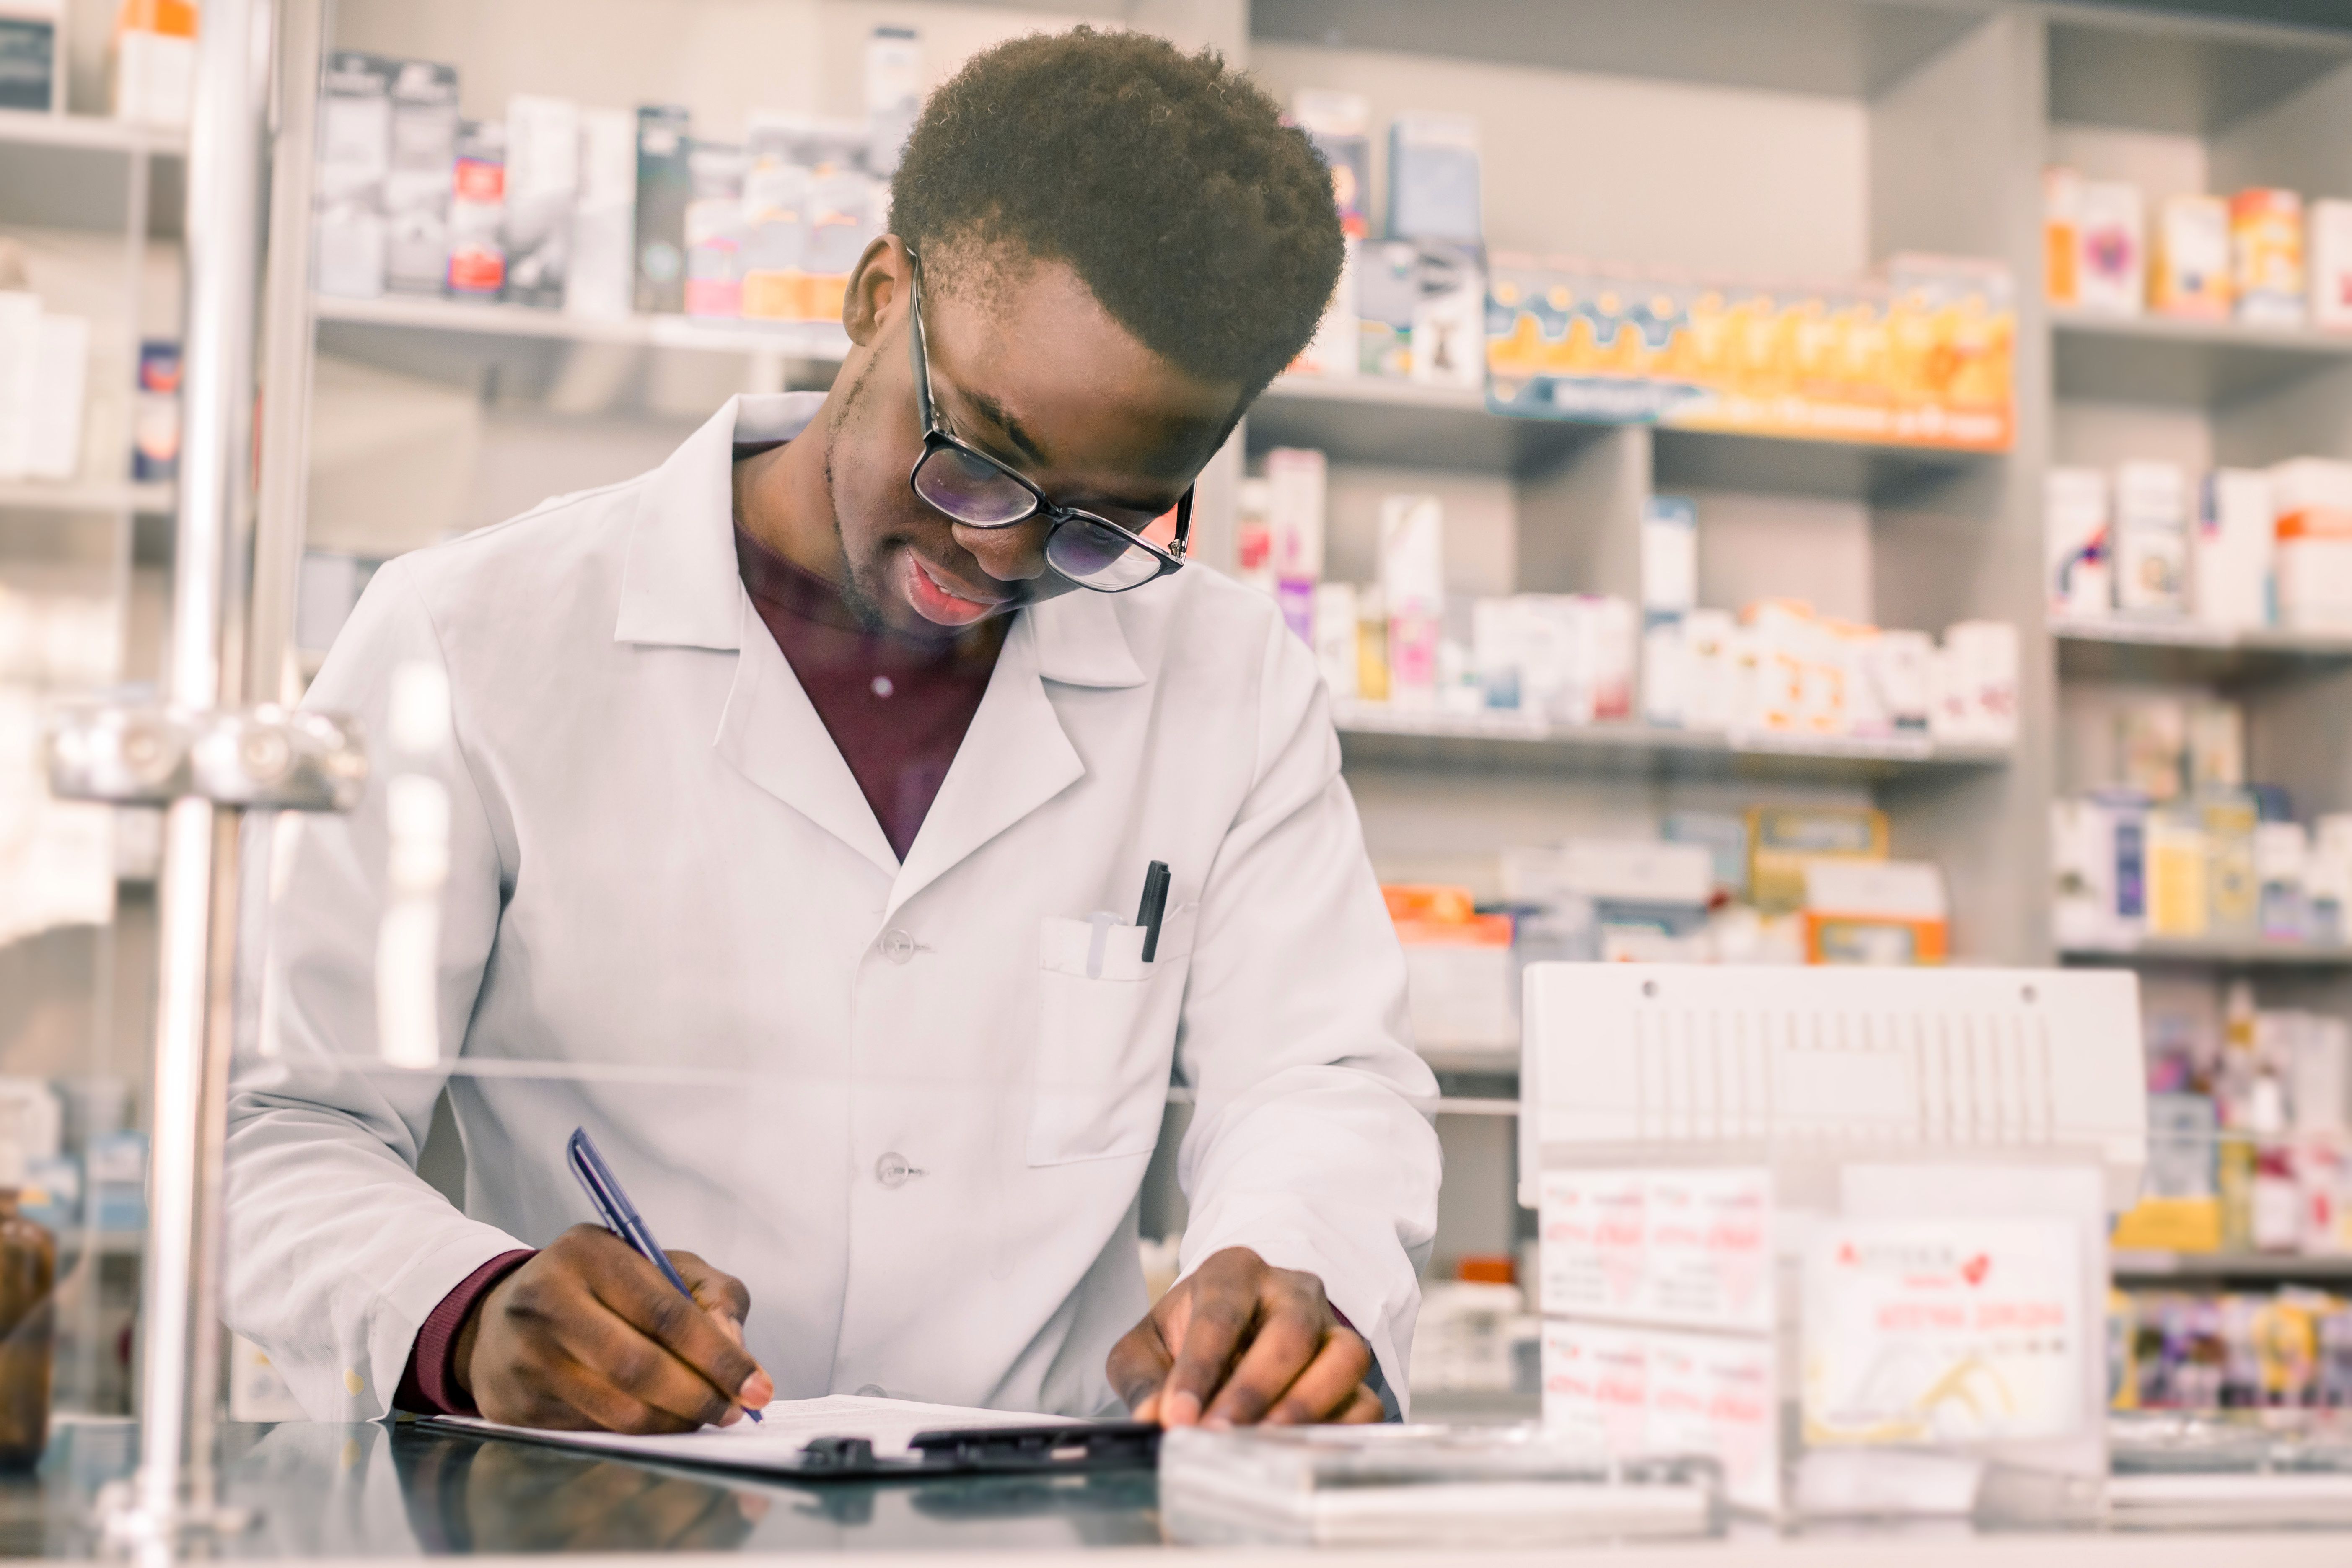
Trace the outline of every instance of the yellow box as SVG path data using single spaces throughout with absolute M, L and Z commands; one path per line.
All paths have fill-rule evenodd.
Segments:
M 2221 1206 L 2218 1197 L 2145 1197 L 2117 1219 L 2110 1237 L 2110 1247 L 2116 1249 L 2208 1253 L 2220 1250 L 2222 1243 Z
M 1815 858 L 1885 859 L 1889 833 L 1885 814 L 1873 808 L 1756 806 L 1748 811 L 1750 899 L 1762 912 L 1776 913 L 1800 910 L 1805 901 L 1805 863 Z

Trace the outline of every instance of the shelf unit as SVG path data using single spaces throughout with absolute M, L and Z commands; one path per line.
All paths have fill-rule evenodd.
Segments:
M 119 121 L 75 102 L 65 114 L 0 110 L 0 235 L 22 242 L 29 287 L 48 308 L 92 321 L 83 470 L 73 480 L 0 482 L 0 577 L 16 588 L 111 599 L 123 634 L 120 675 L 128 682 L 152 681 L 159 675 L 168 585 L 149 545 L 177 507 L 174 485 L 131 480 L 133 390 L 142 336 L 179 336 L 177 241 L 184 230 L 185 132 Z M 111 920 L 100 926 L 58 926 L 0 945 L 0 1073 L 43 1079 L 112 1079 L 129 1088 L 129 1126 L 143 1126 L 152 1065 L 155 924 L 152 887 L 118 883 Z M 116 1349 L 138 1305 L 140 1235 L 68 1228 L 60 1236 L 59 1350 L 55 1385 L 58 1411 L 101 1415 L 126 1413 L 130 1395 Z M 67 33 L 75 34 L 97 7 L 76 3 Z M 78 61 L 59 62 L 79 87 Z
M 2264 969 L 2325 971 L 2352 968 L 2352 945 L 2238 939 L 2147 938 L 2130 948 L 2066 947 L 2060 955 L 2068 963 L 2157 967 L 2199 966 L 2227 970 Z
M 2302 1256 L 2251 1253 L 2191 1253 L 2118 1250 L 2111 1254 L 2110 1270 L 2118 1283 L 2127 1285 L 2198 1284 L 2337 1284 L 2352 1280 L 2352 1257 Z

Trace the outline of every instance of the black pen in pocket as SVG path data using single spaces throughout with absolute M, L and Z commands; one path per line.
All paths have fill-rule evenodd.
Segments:
M 1149 963 L 1154 961 L 1171 880 L 1170 869 L 1166 863 L 1153 859 L 1149 865 L 1136 924 L 1144 928 L 1145 931 L 1140 955 L 1142 962 Z

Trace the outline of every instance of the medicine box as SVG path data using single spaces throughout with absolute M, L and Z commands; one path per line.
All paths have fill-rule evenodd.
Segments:
M 2187 479 L 2178 464 L 2134 460 L 2118 466 L 2116 475 L 2115 510 L 2115 594 L 2116 609 L 2129 613 L 2179 615 L 2186 609 L 2189 542 Z
M 2106 473 L 2099 468 L 2058 467 L 2047 470 L 2044 479 L 2045 584 L 2050 613 L 2062 617 L 2094 618 L 2105 616 L 2112 605 L 2108 533 L 2108 484 Z
M 689 153 L 691 119 L 688 110 L 668 106 L 643 106 L 637 110 L 635 233 L 635 307 L 637 311 L 677 313 L 684 310 L 685 260 L 685 211 L 694 194 Z
M 2271 325 L 2301 325 L 2305 316 L 2302 202 L 2298 193 L 2285 189 L 2252 188 L 2237 193 L 2230 202 L 2233 282 L 2238 320 Z
M 1483 238 L 1477 121 L 1470 115 L 1407 110 L 1397 115 L 1391 126 L 1389 237 L 1397 239 L 1449 241 L 1475 246 Z
M 1381 499 L 1379 518 L 1378 558 L 1381 586 L 1391 616 L 1437 616 L 1444 608 L 1444 510 L 1439 497 L 1423 494 L 1391 494 Z
M 329 55 L 321 79 L 318 112 L 318 153 L 314 176 L 313 275 L 315 287 L 320 293 L 349 298 L 373 298 L 383 292 L 386 274 L 386 184 L 391 151 L 393 62 L 358 52 L 338 51 Z M 446 200 L 449 171 L 445 163 L 437 178 Z
M 459 117 L 458 74 L 454 67 L 422 61 L 400 61 L 394 69 L 390 90 L 390 158 L 383 185 L 386 226 L 383 286 L 392 292 L 439 296 L 446 287 L 450 242 L 448 224 Z
M 2146 268 L 2142 201 L 2137 186 L 2126 183 L 2084 181 L 2081 188 L 2081 214 L 2078 242 L 2078 303 L 2082 310 L 2109 314 L 2137 315 L 2144 309 Z
M 559 308 L 564 301 L 581 172 L 581 119 L 577 105 L 564 99 L 517 94 L 509 100 L 507 122 L 509 140 L 506 190 L 507 300 L 544 308 Z
M 632 310 L 634 232 L 636 170 L 636 126 L 635 115 L 624 110 L 590 109 L 580 116 L 580 184 L 572 218 L 572 245 L 563 301 L 569 314 L 614 321 L 626 317 Z
M 1268 486 L 1268 526 L 1273 575 L 1277 579 L 1311 583 L 1321 578 L 1324 567 L 1328 470 L 1324 453 L 1311 448 L 1275 447 L 1265 455 L 1265 474 Z
M 61 0 L 0 0 L 0 110 L 42 111 L 63 110 L 63 76 L 58 44 Z
M 504 123 L 497 121 L 460 121 L 450 208 L 450 247 L 447 289 L 451 297 L 495 300 L 503 294 L 506 262 L 504 237 L 506 136 Z
M 2150 265 L 2150 309 L 2160 314 L 2226 320 L 2231 306 L 2231 218 L 2228 205 L 2221 198 L 2203 195 L 2176 195 L 2164 198 L 2158 206 Z
M 2201 493 L 2199 521 L 2191 544 L 2190 602 L 2197 621 L 2231 631 L 2259 627 L 2270 622 L 2274 528 L 2273 489 L 2269 475 L 2260 470 L 2222 468 L 2209 474 Z
M 743 145 L 696 138 L 689 141 L 688 157 L 691 194 L 681 220 L 686 271 L 683 303 L 688 315 L 731 319 L 741 315 L 744 183 L 750 159 Z
M 1645 500 L 1642 518 L 1640 557 L 1642 607 L 1645 614 L 1686 612 L 1697 606 L 1697 522 L 1694 502 L 1685 498 L 1655 494 Z
M 1748 835 L 1750 857 L 1748 879 L 1750 897 L 1758 908 L 1769 913 L 1800 910 L 1805 902 L 1805 874 L 1808 864 L 1817 859 L 1884 860 L 1889 845 L 1886 816 L 1874 808 L 1756 806 L 1748 809 Z
M 2284 626 L 2303 630 L 2352 630 L 2352 464 L 2316 458 L 2298 458 L 2270 469 L 2274 513 L 2274 575 L 2277 618 Z
M 2045 297 L 2053 307 L 2070 308 L 2080 304 L 2080 240 L 2083 208 L 2083 180 L 2079 172 L 2068 166 L 2053 165 L 2044 168 L 2042 178 Z
M 1301 89 L 1294 95 L 1292 118 L 1325 160 L 1332 181 L 1334 199 L 1346 237 L 1361 239 L 1370 234 L 1370 105 L 1361 95 L 1331 89 Z
M 2311 203 L 2306 211 L 2306 264 L 2312 324 L 2322 328 L 2338 330 L 2352 328 L 2352 202 L 2324 197 Z

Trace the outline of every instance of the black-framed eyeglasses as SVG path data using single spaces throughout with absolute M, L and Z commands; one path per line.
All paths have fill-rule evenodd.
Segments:
M 1186 553 L 1193 491 L 1189 486 L 1177 503 L 1175 533 L 1165 550 L 1108 519 L 1055 503 L 1025 477 L 943 429 L 933 405 L 923 326 L 919 262 L 910 249 L 910 351 L 924 448 L 909 473 L 910 489 L 925 503 L 961 525 L 985 530 L 1011 527 L 1042 516 L 1052 525 L 1043 546 L 1047 565 L 1070 582 L 1097 592 L 1118 594 L 1181 569 Z

